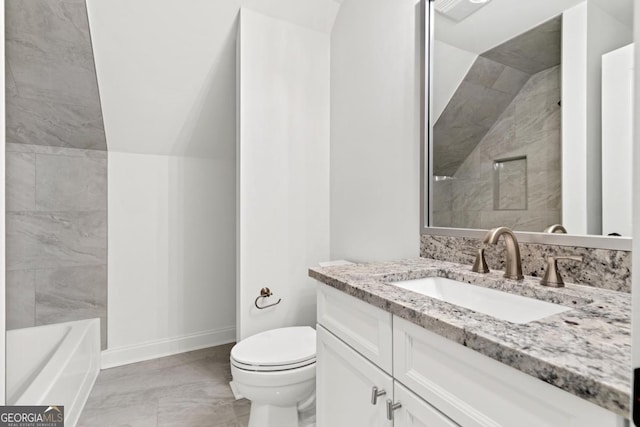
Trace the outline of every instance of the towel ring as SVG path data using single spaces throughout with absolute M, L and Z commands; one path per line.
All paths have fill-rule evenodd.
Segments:
M 281 297 L 277 302 L 263 306 L 259 306 L 258 301 L 262 298 L 267 298 L 273 296 L 273 295 L 269 288 L 267 287 L 266 287 L 261 289 L 260 294 L 255 300 L 254 304 L 255 304 L 256 308 L 261 310 L 264 309 L 277 305 L 282 301 Z

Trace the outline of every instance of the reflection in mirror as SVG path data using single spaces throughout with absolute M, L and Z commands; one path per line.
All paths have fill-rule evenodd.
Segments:
M 542 232 L 559 223 L 571 234 L 610 234 L 631 235 L 631 156 L 632 10 L 633 0 L 493 0 L 483 3 L 466 0 L 452 1 L 436 0 L 431 59 L 432 78 L 430 94 L 431 162 L 430 226 L 482 229 L 504 226 L 520 231 Z

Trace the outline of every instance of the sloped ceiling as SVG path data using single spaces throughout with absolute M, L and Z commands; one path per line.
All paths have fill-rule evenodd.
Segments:
M 464 50 L 478 54 L 486 51 L 528 30 L 533 28 L 568 9 L 581 3 L 587 1 L 593 2 L 605 11 L 630 29 L 633 29 L 633 0 L 492 0 L 491 2 L 462 22 L 456 23 L 437 13 L 435 17 L 435 38 Z
M 630 29 L 633 30 L 633 21 L 634 13 L 633 15 L 634 5 L 633 7 L 634 0 L 592 0 L 597 4 L 605 11 Z
M 559 16 L 535 28 L 517 36 L 482 54 L 482 56 L 489 59 L 532 75 L 538 72 L 560 64 L 561 60 L 562 30 L 562 18 Z
M 235 154 L 236 112 L 236 39 L 238 13 L 241 7 L 247 7 L 267 15 L 329 34 L 340 6 L 338 2 L 330 0 L 87 0 L 88 11 L 109 151 L 232 159 Z
M 543 23 L 585 0 L 493 0 L 477 12 L 461 22 L 457 23 L 448 19 L 437 13 L 435 17 L 435 38 L 462 49 L 478 54 L 485 52 L 522 33 Z M 605 3 L 612 0 L 597 0 Z M 630 0 L 614 0 L 617 2 Z

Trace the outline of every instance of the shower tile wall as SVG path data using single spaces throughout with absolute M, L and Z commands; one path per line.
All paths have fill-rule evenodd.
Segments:
M 7 142 L 6 163 L 7 303 L 7 328 L 12 329 L 99 317 L 102 325 L 102 347 L 106 348 L 107 262 L 107 149 L 85 1 L 81 0 L 6 0 L 6 130 Z
M 561 96 L 560 83 L 560 66 L 555 66 L 532 75 L 488 132 L 457 169 L 452 179 L 434 181 L 433 223 L 440 227 L 487 228 L 503 225 L 520 230 L 541 231 L 548 225 L 561 222 L 561 121 L 559 101 Z M 527 208 L 519 210 L 506 210 L 494 209 L 494 162 L 501 159 L 526 158 L 527 182 Z M 522 194 L 500 194 L 505 199 L 518 199 Z M 519 186 L 511 186 L 516 192 Z
M 6 81 L 7 125 L 6 134 L 8 142 L 88 149 L 107 150 L 85 0 L 5 0 L 6 30 Z
M 7 234 L 7 328 L 12 329 L 97 317 L 101 317 L 103 332 L 103 347 L 106 339 L 107 269 L 107 159 L 105 151 L 54 148 L 34 145 L 8 143 L 6 156 L 7 170 L 6 182 Z
M 438 176 L 453 176 L 460 167 L 463 162 L 477 146 L 482 139 L 490 130 L 530 77 L 530 74 L 483 57 L 479 56 L 473 64 L 435 124 L 433 130 L 433 140 L 434 174 Z

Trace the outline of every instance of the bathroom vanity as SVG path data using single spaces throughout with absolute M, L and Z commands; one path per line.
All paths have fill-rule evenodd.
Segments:
M 319 427 L 360 426 L 541 426 L 622 427 L 629 412 L 630 374 L 630 294 L 569 284 L 562 289 L 540 287 L 538 278 L 526 277 L 524 281 L 505 280 L 500 272 L 472 273 L 469 266 L 422 258 L 402 261 L 310 269 L 310 276 L 321 282 L 318 286 L 317 369 L 317 419 Z M 520 318 L 501 320 L 490 305 L 472 310 L 446 301 L 449 296 L 442 292 L 428 296 L 418 287 L 400 282 L 425 277 L 449 278 L 468 288 L 471 293 L 477 288 L 515 295 L 561 308 L 557 314 L 536 314 L 533 319 Z M 513 311 L 529 312 L 530 308 L 524 306 Z M 516 303 L 495 301 L 495 305 Z

